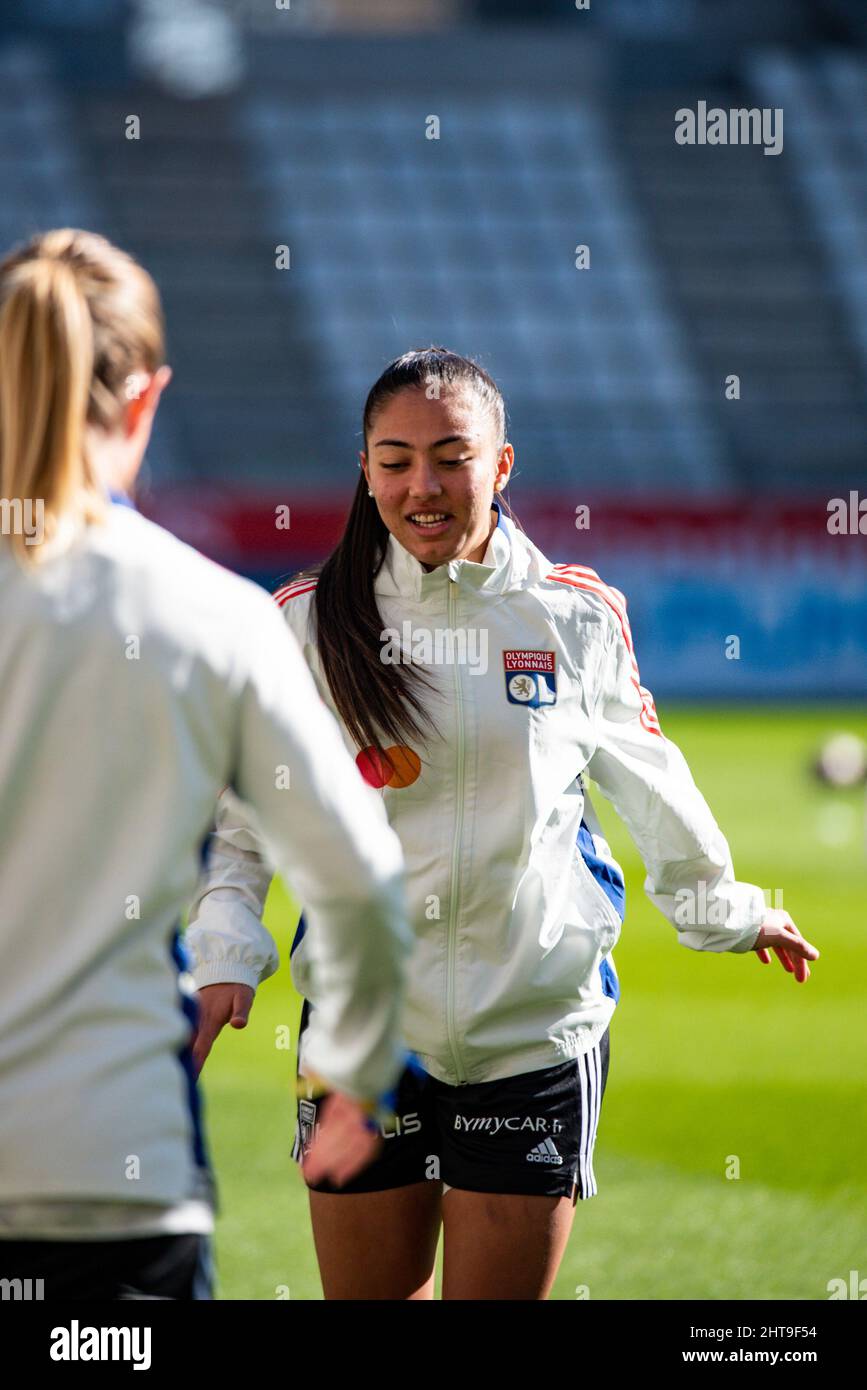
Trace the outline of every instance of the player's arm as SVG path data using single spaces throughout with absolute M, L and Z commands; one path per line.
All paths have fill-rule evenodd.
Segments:
M 782 963 L 801 982 L 810 976 L 807 961 L 818 959 L 818 951 L 803 939 L 787 913 L 767 908 L 760 888 L 735 879 L 729 846 L 697 786 L 680 749 L 662 734 L 651 694 L 640 682 L 623 596 L 611 590 L 608 636 L 602 662 L 596 713 L 597 748 L 586 770 L 626 824 L 646 866 L 645 892 L 676 929 L 683 945 L 701 951 L 745 953 L 754 949 L 767 961 L 767 946 L 776 951 Z
M 198 989 L 198 1026 L 193 1045 L 193 1057 L 197 1072 L 201 1070 L 215 1040 L 224 1026 L 245 1027 L 258 985 L 275 972 L 280 961 L 276 945 L 262 922 L 265 901 L 274 873 L 266 858 L 264 847 L 248 813 L 231 788 L 225 788 L 218 803 L 215 822 L 191 911 L 186 941 L 192 959 L 194 980 Z M 297 599 L 282 606 L 283 616 L 300 645 L 304 642 L 308 607 Z
M 305 1069 L 348 1096 L 365 1102 L 381 1097 L 396 1081 L 406 1057 L 399 1035 L 405 964 L 413 940 L 406 915 L 403 854 L 379 796 L 365 784 L 344 744 L 336 721 L 320 698 L 296 640 L 287 630 L 279 610 L 262 594 L 248 638 L 249 665 L 240 702 L 234 789 L 253 812 L 253 825 L 261 837 L 268 857 L 303 903 L 307 925 L 305 952 L 316 1001 L 305 1040 Z
M 206 855 L 192 907 L 185 939 L 191 959 L 191 969 L 198 992 L 198 1025 L 192 1048 L 197 1074 L 201 1069 L 219 1032 L 227 1023 L 237 1028 L 245 1027 L 257 986 L 276 971 L 279 961 L 277 946 L 261 920 L 273 872 L 263 855 L 263 847 L 244 808 L 231 788 L 225 790 L 218 801 L 214 832 L 209 837 Z

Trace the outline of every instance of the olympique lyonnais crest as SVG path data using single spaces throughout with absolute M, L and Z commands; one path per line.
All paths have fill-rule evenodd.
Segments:
M 503 654 L 507 698 L 509 702 L 535 708 L 556 704 L 556 683 L 555 652 L 543 650 L 505 650 Z

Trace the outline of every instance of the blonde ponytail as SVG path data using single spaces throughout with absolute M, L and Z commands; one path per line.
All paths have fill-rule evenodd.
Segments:
M 122 423 L 129 379 L 138 371 L 153 372 L 164 360 L 162 312 L 156 287 L 143 269 L 102 236 L 66 228 L 44 234 L 0 262 L 0 509 L 0 543 L 7 539 L 21 561 L 38 562 L 47 549 L 34 541 L 56 541 L 106 517 L 106 493 L 87 456 L 86 433 L 88 424 L 112 431 Z

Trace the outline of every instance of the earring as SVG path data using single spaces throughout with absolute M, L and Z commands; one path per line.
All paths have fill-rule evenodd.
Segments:
M 369 497 L 373 497 L 374 495 L 373 491 L 369 487 L 368 491 L 368 495 Z

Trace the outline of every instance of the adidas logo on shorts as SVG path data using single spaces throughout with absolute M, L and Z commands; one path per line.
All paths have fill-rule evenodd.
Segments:
M 559 1154 L 553 1142 L 549 1137 L 533 1148 L 526 1156 L 528 1162 L 544 1163 L 559 1166 L 563 1164 L 563 1158 Z

